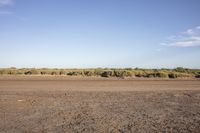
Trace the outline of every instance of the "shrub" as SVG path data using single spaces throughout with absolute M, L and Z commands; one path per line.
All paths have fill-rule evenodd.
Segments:
M 31 71 L 27 71 L 23 74 L 27 75 L 31 75 L 33 73 Z
M 60 70 L 59 73 L 59 75 L 65 75 L 67 73 L 63 70 Z
M 143 71 L 136 71 L 134 72 L 136 77 L 147 77 L 147 74 Z
M 146 77 L 150 78 L 154 78 L 157 77 L 155 73 L 150 73 L 149 75 L 148 73 Z
M 42 75 L 46 75 L 46 72 L 45 71 L 41 71 L 40 75 L 41 74 Z
M 22 75 L 25 74 L 21 71 L 18 71 L 17 70 L 16 75 Z
M 72 72 L 68 72 L 67 75 L 73 76 L 84 75 L 84 73 L 80 71 L 70 71 Z
M 8 71 L 4 69 L 1 69 L 0 71 L 0 75 L 3 75 L 8 74 Z
M 33 75 L 36 75 L 40 73 L 39 70 L 35 69 L 32 69 L 30 70 Z
M 52 70 L 51 75 L 59 75 L 60 74 L 59 71 L 53 71 Z
M 84 75 L 87 76 L 94 76 L 95 75 L 93 71 L 89 70 L 91 71 L 88 70 L 86 71 L 84 71 Z
M 188 72 L 188 69 L 182 67 L 178 67 L 174 69 L 176 72 L 180 72 L 184 73 Z
M 114 70 L 114 76 L 117 77 L 123 78 L 127 77 L 131 77 L 132 76 L 132 72 L 127 70 Z
M 41 72 L 40 73 L 43 75 L 52 75 L 52 72 L 58 71 L 56 73 L 58 72 L 59 74 L 59 71 L 55 69 L 43 69 L 39 71 Z
M 133 72 L 129 70 L 125 70 L 127 71 L 124 71 L 124 75 L 125 77 L 129 77 L 133 76 Z
M 196 74 L 198 75 L 195 75 L 195 78 L 200 78 L 200 74 Z
M 109 77 L 113 76 L 113 71 L 105 71 L 100 75 L 103 77 Z
M 177 75 L 175 73 L 171 73 L 167 75 L 169 76 L 167 77 L 172 78 L 177 78 Z
M 150 78 L 168 78 L 168 74 L 163 72 L 157 72 L 153 73 L 147 74 L 147 77 Z
M 7 71 L 7 74 L 11 75 L 15 75 L 16 74 L 16 70 L 11 69 Z
M 123 76 L 122 75 L 122 71 L 120 70 L 114 70 L 114 76 L 119 77 Z
M 104 71 L 103 69 L 99 68 L 100 69 L 95 69 L 94 71 L 94 75 L 97 76 L 101 76 Z
M 132 70 L 132 68 L 125 68 L 125 70 L 133 71 Z
M 198 69 L 194 69 L 190 70 L 192 74 L 197 75 L 199 75 L 200 74 L 200 70 Z
M 168 74 L 163 72 L 159 72 L 155 75 L 157 75 L 157 77 L 164 78 L 168 78 Z
M 176 73 L 177 77 L 183 78 L 188 77 L 189 77 L 193 76 L 187 73 L 177 73 L 177 75 Z
M 40 74 L 39 70 L 35 69 L 33 69 L 29 70 L 27 72 L 27 70 L 23 73 L 26 75 L 35 75 Z

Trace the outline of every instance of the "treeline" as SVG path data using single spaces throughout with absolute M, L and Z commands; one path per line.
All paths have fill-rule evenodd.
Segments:
M 132 77 L 136 77 L 155 78 L 184 78 L 191 77 L 200 78 L 200 69 L 191 69 L 179 67 L 174 69 L 153 69 L 129 68 L 118 69 L 114 68 L 106 68 L 86 69 L 55 69 L 43 68 L 39 69 L 31 68 L 24 68 L 18 69 L 14 67 L 10 67 L 12 68 L 1 68 L 0 71 L 0 75 L 60 75 L 79 76 L 87 76 L 106 77 L 117 77 L 121 78 Z

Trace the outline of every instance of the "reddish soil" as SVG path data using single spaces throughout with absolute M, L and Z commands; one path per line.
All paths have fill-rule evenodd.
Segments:
M 112 79 L 90 78 L 79 78 L 51 77 L 4 77 L 6 76 L 0 78 L 0 133 L 40 133 L 44 132 L 61 133 L 66 132 L 73 133 L 86 132 L 84 133 L 95 132 L 101 133 L 106 132 L 117 132 L 121 133 L 126 132 L 128 133 L 133 132 L 143 133 L 152 132 L 169 132 L 186 133 L 191 132 L 196 133 L 200 132 L 200 80 L 126 80 Z

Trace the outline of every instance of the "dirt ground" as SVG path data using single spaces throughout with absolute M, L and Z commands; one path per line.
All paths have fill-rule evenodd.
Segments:
M 189 133 L 200 133 L 200 80 L 133 80 L 105 79 L 74 79 L 56 78 L 26 77 L 0 77 L 0 133 L 83 133 L 91 133 L 95 132 L 100 133 L 136 133 Z

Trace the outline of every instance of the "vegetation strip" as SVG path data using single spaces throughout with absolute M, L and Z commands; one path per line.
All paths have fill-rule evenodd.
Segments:
M 137 77 L 156 78 L 184 78 L 191 77 L 200 78 L 200 69 L 190 69 L 186 68 L 178 67 L 174 69 L 153 69 L 129 68 L 122 68 L 124 69 L 116 68 L 104 68 L 84 69 L 57 69 L 41 68 L 35 69 L 37 68 L 20 68 L 20 69 L 13 67 L 9 68 L 1 68 L 0 71 L 0 75 L 60 75 L 79 76 L 86 76 L 109 77 L 117 77 L 121 78 L 132 77 Z

